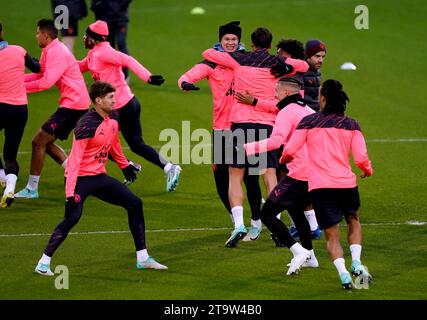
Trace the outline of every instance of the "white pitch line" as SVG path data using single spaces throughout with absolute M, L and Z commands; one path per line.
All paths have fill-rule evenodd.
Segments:
M 427 142 L 427 138 L 403 138 L 399 139 L 367 139 L 366 142 L 377 143 L 384 143 L 405 142 Z M 173 146 L 178 148 L 181 147 L 188 147 L 188 146 L 192 147 L 198 145 L 196 146 L 204 147 L 208 146 L 209 147 L 213 145 L 211 144 L 198 144 L 182 145 L 178 144 L 180 145 Z M 18 154 L 31 154 L 31 151 L 19 151 Z M 153 148 L 158 149 L 162 148 L 164 146 L 162 145 L 152 145 Z M 129 146 L 121 148 L 125 150 L 130 150 Z M 69 153 L 70 149 L 63 149 L 68 153 Z
M 165 232 L 178 232 L 201 231 L 210 231 L 227 230 L 231 229 L 228 227 L 218 227 L 214 228 L 193 228 L 171 229 L 162 229 L 146 230 L 146 232 L 160 233 Z M 406 225 L 417 226 L 426 225 L 427 222 L 421 221 L 407 221 L 405 222 L 397 222 L 375 223 L 362 223 L 362 226 L 395 226 Z M 131 232 L 127 230 L 112 230 L 110 231 L 88 231 L 74 232 L 70 232 L 69 235 L 86 235 L 109 234 L 126 234 Z M 23 237 L 51 236 L 51 233 L 31 233 L 25 234 L 0 234 L 0 238 Z

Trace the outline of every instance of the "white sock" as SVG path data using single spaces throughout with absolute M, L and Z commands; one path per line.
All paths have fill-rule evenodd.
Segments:
M 295 224 L 292 218 L 288 212 L 288 216 L 292 226 L 295 226 Z
M 282 215 L 281 211 L 280 213 L 275 216 L 280 220 L 281 220 L 281 213 Z
M 149 256 L 148 253 L 147 249 L 141 249 L 143 250 L 136 251 L 137 257 L 137 261 L 141 262 L 147 260 Z
M 345 266 L 345 262 L 344 258 L 338 258 L 333 261 L 333 262 L 340 276 L 343 272 L 344 273 L 348 272 Z
M 234 219 L 232 214 L 230 212 L 229 216 L 230 214 L 230 218 L 233 225 L 234 227 Z
M 62 162 L 61 167 L 63 167 L 65 170 L 66 168 L 68 158 L 66 159 L 65 159 L 63 163 Z
M 350 244 L 350 248 L 352 259 L 352 260 L 356 260 L 360 262 L 361 260 L 361 254 L 362 246 L 359 244 L 352 244 L 351 246 Z
M 29 179 L 28 180 L 27 185 L 26 187 L 31 190 L 37 190 L 38 188 L 38 187 L 40 176 L 33 175 L 29 175 Z
M 50 257 L 45 254 L 44 253 L 39 261 L 39 263 L 46 264 L 50 265 L 51 259 L 51 257 Z
M 251 218 L 251 226 L 256 227 L 258 229 L 262 229 L 262 224 L 261 219 L 256 220 L 252 220 Z
M 5 180 L 6 178 L 5 172 L 4 169 L 0 169 L 0 180 Z
M 304 216 L 305 214 L 306 218 L 309 223 L 311 231 L 313 231 L 317 229 L 318 228 L 318 224 L 316 219 L 315 212 L 312 208 L 311 210 L 305 211 L 304 212 Z
M 17 176 L 14 174 L 9 174 L 7 175 L 6 176 L 6 187 L 4 193 L 6 194 L 10 193 L 14 193 L 15 188 L 17 179 Z
M 305 247 L 304 249 L 298 242 L 296 243 L 292 246 L 291 245 L 290 249 L 294 257 L 299 254 L 304 253 L 304 251 L 306 251 Z
M 236 206 L 231 209 L 231 210 L 234 222 L 234 225 L 235 229 L 239 227 L 243 224 L 244 224 L 243 219 L 243 207 L 241 206 Z
M 170 170 L 173 165 L 173 164 L 169 162 L 165 165 L 164 170 L 165 174 L 166 173 Z

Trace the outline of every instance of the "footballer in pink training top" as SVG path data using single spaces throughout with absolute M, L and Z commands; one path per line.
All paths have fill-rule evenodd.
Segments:
M 232 69 L 217 64 L 206 60 L 197 64 L 179 78 L 178 85 L 183 91 L 200 90 L 193 84 L 203 79 L 207 78 L 212 92 L 213 102 L 213 170 L 217 193 L 231 217 L 231 221 L 233 221 L 228 193 L 229 187 L 229 181 L 228 164 L 226 160 L 226 153 L 230 151 L 226 149 L 226 141 L 231 135 L 231 128 L 230 115 L 234 90 L 233 85 L 234 73 Z M 241 33 L 240 21 L 233 21 L 219 27 L 219 42 L 214 45 L 215 49 L 221 52 L 228 52 L 243 51 L 244 49 L 240 43 Z M 259 176 L 255 175 L 247 175 L 247 169 L 243 180 L 245 184 L 248 201 L 251 209 L 252 219 L 258 219 L 260 210 L 262 195 L 259 183 Z
M 282 39 L 276 44 L 277 51 L 277 55 L 285 58 L 285 59 L 289 58 L 305 60 L 304 47 L 300 41 L 293 39 Z M 254 96 L 251 92 L 247 91 L 245 92 L 235 92 L 235 97 L 239 102 L 264 108 L 269 108 L 273 107 L 277 110 L 276 105 L 270 102 L 270 105 Z M 322 234 L 317 222 L 311 203 L 305 208 L 304 213 L 310 226 L 311 234 L 312 239 L 319 240 Z M 297 241 L 299 241 L 299 237 L 298 232 L 292 219 L 289 214 L 290 223 L 291 222 L 289 230 L 293 238 Z M 278 181 L 280 181 L 288 171 L 285 164 L 281 164 L 276 172 Z M 282 247 L 286 245 L 282 243 L 272 233 L 271 237 L 277 246 Z M 304 73 L 298 72 L 294 75 L 303 82 L 303 77 Z M 299 94 L 304 97 L 304 92 L 305 84 Z M 283 147 L 278 148 L 278 154 L 282 154 Z M 310 107 L 305 98 L 304 99 L 305 103 Z M 281 215 L 280 213 L 276 216 L 280 219 Z
M 106 163 L 110 154 L 123 173 L 127 181 L 135 181 L 138 169 L 133 164 L 128 162 L 122 150 L 119 139 L 118 112 L 114 110 L 115 98 L 115 89 L 111 84 L 103 82 L 96 82 L 90 88 L 90 96 L 94 104 L 94 108 L 81 117 L 75 128 L 72 147 L 65 171 L 66 182 L 65 187 L 66 198 L 65 207 L 65 217 L 55 228 L 43 254 L 34 271 L 40 275 L 49 276 L 54 275 L 50 268 L 51 257 L 66 238 L 71 229 L 77 224 L 82 214 L 84 201 L 91 195 L 99 199 L 123 208 L 127 210 L 129 226 L 135 244 L 137 259 L 136 268 L 141 269 L 167 269 L 167 267 L 159 263 L 148 255 L 145 240 L 145 227 L 143 211 L 143 205 L 141 199 L 131 192 L 127 186 L 106 174 Z
M 263 171 L 262 175 L 268 192 L 271 192 L 277 183 L 276 172 L 278 165 L 278 158 L 275 151 L 270 151 L 262 155 L 258 159 L 254 157 L 250 158 L 246 157 L 243 147 L 244 143 L 258 140 L 269 137 L 276 117 L 275 113 L 268 112 L 264 109 L 240 103 L 235 99 L 232 105 L 230 118 L 233 135 L 233 151 L 235 151 L 229 171 L 230 177 L 230 185 L 229 194 L 231 207 L 235 228 L 225 245 L 229 247 L 235 247 L 238 242 L 245 237 L 248 232 L 243 222 L 243 202 L 244 198 L 242 185 L 245 169 L 249 169 L 249 174 L 253 174 L 257 171 Z M 203 52 L 203 57 L 208 60 L 230 68 L 234 71 L 234 90 L 238 92 L 250 91 L 257 97 L 268 102 L 275 102 L 274 94 L 277 78 L 285 74 L 291 74 L 298 71 L 305 72 L 308 68 L 308 64 L 304 61 L 288 58 L 285 63 L 283 58 L 275 56 L 269 54 L 268 50 L 271 46 L 272 38 L 271 32 L 265 28 L 257 28 L 251 35 L 253 52 L 219 52 L 213 49 L 208 49 Z M 257 239 L 261 231 L 262 224 L 259 216 L 252 220 L 249 234 L 252 239 Z
M 340 241 L 339 223 L 344 215 L 347 224 L 348 240 L 352 257 L 351 272 L 360 282 L 369 283 L 372 278 L 367 269 L 361 262 L 362 236 L 359 215 L 360 199 L 355 175 L 351 169 L 349 158 L 351 151 L 356 165 L 363 171 L 362 178 L 373 175 L 373 170 L 368 155 L 365 141 L 358 122 L 344 115 L 346 105 L 349 100 L 340 82 L 335 80 L 326 80 L 320 88 L 320 112 L 304 117 L 300 122 L 290 140 L 285 146 L 281 161 L 286 162 L 296 156 L 300 148 L 306 147 L 309 159 L 308 180 L 308 188 L 311 193 L 313 206 L 316 213 L 320 228 L 324 230 L 329 254 L 339 274 L 343 288 L 350 289 L 354 286 L 350 274 L 346 269 L 343 250 Z
M 39 197 L 38 189 L 39 179 L 44 165 L 45 153 L 51 156 L 54 160 L 65 168 L 67 156 L 63 150 L 59 146 L 55 144 L 55 139 L 66 140 L 69 134 L 73 129 L 79 118 L 88 111 L 90 100 L 84 80 L 74 56 L 64 44 L 57 39 L 58 31 L 55 26 L 53 20 L 47 19 L 41 19 L 37 25 L 37 39 L 39 47 L 43 49 L 40 60 L 41 68 L 41 73 L 25 74 L 25 86 L 27 93 L 37 92 L 50 89 L 54 84 L 60 91 L 59 107 L 55 113 L 44 123 L 33 138 L 32 145 L 32 158 L 29 178 L 26 187 L 15 195 L 16 198 L 22 198 L 33 199 Z
M 181 170 L 180 166 L 173 164 L 165 159 L 153 148 L 144 142 L 142 135 L 142 130 L 140 118 L 141 114 L 141 107 L 139 102 L 132 92 L 127 83 L 123 72 L 123 68 L 127 68 L 131 70 L 141 79 L 149 84 L 159 86 L 165 81 L 161 75 L 153 75 L 134 58 L 113 48 L 107 40 L 109 33 L 108 26 L 105 21 L 99 20 L 87 27 L 86 33 L 83 39 L 86 48 L 90 50 L 87 56 L 83 60 L 79 61 L 79 66 L 82 73 L 90 71 L 94 81 L 103 81 L 108 82 L 114 85 L 116 89 L 116 103 L 115 108 L 119 114 L 119 128 L 132 151 L 147 160 L 156 165 L 164 171 L 167 179 L 166 186 L 166 191 L 171 192 L 175 190 L 178 184 Z
M 1 198 L 0 207 L 7 207 L 11 205 L 14 199 L 15 188 L 19 170 L 19 165 L 17 161 L 17 155 L 19 146 L 21 141 L 28 116 L 27 101 L 27 97 L 24 84 L 24 79 L 25 67 L 34 72 L 40 72 L 40 65 L 37 60 L 28 55 L 23 47 L 13 45 L 9 45 L 7 41 L 3 40 L 3 27 L 0 22 L 0 127 L 0 131 L 4 129 L 4 142 L 3 155 L 5 163 L 5 168 L 0 157 L 0 184 L 5 188 Z
M 308 190 L 308 175 L 307 150 L 304 145 L 297 153 L 292 161 L 287 164 L 289 172 L 270 193 L 261 211 L 261 220 L 279 241 L 284 244 L 290 249 L 294 256 L 289 266 L 288 275 L 296 273 L 302 266 L 313 267 L 318 267 L 318 262 L 314 254 L 311 238 L 310 226 L 304 215 L 304 208 L 310 201 Z M 267 139 L 245 144 L 245 150 L 248 155 L 277 149 L 288 142 L 301 119 L 314 112 L 305 102 L 300 94 L 303 84 L 302 80 L 295 76 L 280 78 L 276 88 L 276 96 L 280 102 L 276 105 L 280 110 L 276 119 L 271 136 Z M 287 210 L 295 224 L 301 239 L 301 245 L 296 242 L 285 225 L 277 216 L 281 212 Z

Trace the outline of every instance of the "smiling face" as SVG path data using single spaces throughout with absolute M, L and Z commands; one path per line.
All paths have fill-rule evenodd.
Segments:
M 239 44 L 239 40 L 237 36 L 233 34 L 225 34 L 221 39 L 220 43 L 223 49 L 227 52 L 233 52 L 237 50 Z

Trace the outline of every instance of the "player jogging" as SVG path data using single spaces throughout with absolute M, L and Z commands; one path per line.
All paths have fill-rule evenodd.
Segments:
M 335 80 L 326 80 L 320 88 L 320 112 L 307 116 L 302 119 L 294 133 L 284 149 L 281 161 L 286 162 L 297 155 L 299 149 L 306 145 L 309 157 L 308 186 L 311 193 L 313 206 L 316 213 L 320 228 L 324 230 L 327 243 L 327 249 L 334 264 L 338 271 L 343 288 L 350 289 L 354 286 L 350 274 L 346 269 L 343 250 L 340 241 L 339 223 L 344 215 L 347 224 L 347 236 L 352 258 L 351 273 L 363 281 L 369 282 L 372 278 L 367 269 L 361 262 L 362 237 L 361 226 L 359 220 L 360 199 L 355 175 L 352 171 L 349 161 L 350 150 L 356 164 L 363 172 L 362 178 L 373 175 L 373 170 L 368 155 L 364 138 L 359 125 L 357 121 L 344 115 L 346 105 L 349 100 L 340 82 Z
M 289 266 L 288 275 L 296 273 L 301 266 L 318 267 L 318 262 L 314 254 L 311 238 L 310 226 L 304 214 L 304 208 L 310 201 L 308 190 L 307 175 L 308 167 L 307 150 L 304 145 L 297 153 L 294 159 L 286 165 L 289 172 L 278 184 L 269 195 L 261 210 L 261 220 L 279 241 L 285 244 L 290 249 L 294 256 Z M 277 105 L 280 110 L 276 119 L 271 136 L 267 139 L 256 142 L 246 144 L 245 148 L 247 155 L 274 150 L 287 143 L 301 119 L 315 111 L 306 105 L 300 93 L 303 83 L 297 76 L 281 77 L 276 87 L 276 96 L 279 101 Z M 297 243 L 290 234 L 286 225 L 276 216 L 286 208 L 298 230 L 302 246 Z
M 3 27 L 0 22 L 0 127 L 0 131 L 4 129 L 4 137 L 3 156 L 5 163 L 5 168 L 0 157 L 0 183 L 5 189 L 1 198 L 0 207 L 7 207 L 11 205 L 14 199 L 15 188 L 18 177 L 19 169 L 19 165 L 17 161 L 17 155 L 28 117 L 27 98 L 24 82 L 25 66 L 34 72 L 40 72 L 40 63 L 27 54 L 24 48 L 14 45 L 9 45 L 7 41 L 3 40 Z
M 74 56 L 64 44 L 57 39 L 58 31 L 55 27 L 53 20 L 43 19 L 37 23 L 37 39 L 39 47 L 43 49 L 40 60 L 41 68 L 41 73 L 25 74 L 25 86 L 27 93 L 31 93 L 46 90 L 56 84 L 60 92 L 59 107 L 55 113 L 47 120 L 37 132 L 32 141 L 32 153 L 30 173 L 26 187 L 15 194 L 15 198 L 22 198 L 33 199 L 39 197 L 38 188 L 40 176 L 43 168 L 46 153 L 65 169 L 67 156 L 63 150 L 55 143 L 55 139 L 66 140 L 80 117 L 87 112 L 90 104 L 90 100 L 83 77 L 79 70 L 78 64 Z
M 157 151 L 145 143 L 142 136 L 142 130 L 140 118 L 141 107 L 139 102 L 132 92 L 125 80 L 122 68 L 126 67 L 133 71 L 139 78 L 152 85 L 160 85 L 165 81 L 161 75 L 153 75 L 135 59 L 128 55 L 113 49 L 107 39 L 109 32 L 106 21 L 98 20 L 87 28 L 86 33 L 83 39 L 86 48 L 90 50 L 87 56 L 79 62 L 81 72 L 90 72 L 94 81 L 103 81 L 111 83 L 116 89 L 116 103 L 115 108 L 119 114 L 119 122 L 120 130 L 129 146 L 132 151 L 142 157 L 164 170 L 167 179 L 166 188 L 166 192 L 173 192 L 177 187 L 181 170 L 180 166 L 171 163 L 162 158 Z

